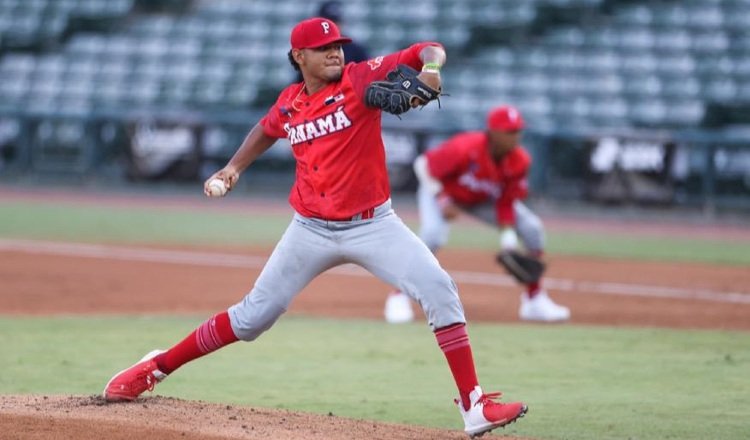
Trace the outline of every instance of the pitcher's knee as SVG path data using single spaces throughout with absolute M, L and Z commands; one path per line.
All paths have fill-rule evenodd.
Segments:
M 234 332 L 238 339 L 245 341 L 253 341 L 272 326 L 286 310 L 286 306 L 271 300 L 261 300 L 260 296 L 254 298 L 252 293 L 246 296 L 241 302 L 229 308 L 230 321 Z
M 451 278 L 445 272 L 445 275 L 419 286 L 418 295 L 419 301 L 429 325 L 434 329 L 440 328 L 458 322 L 465 322 L 464 310 L 459 297 L 457 287 Z
M 457 296 L 455 300 L 431 304 L 423 308 L 427 321 L 433 331 L 455 323 L 465 323 L 466 321 L 462 305 Z

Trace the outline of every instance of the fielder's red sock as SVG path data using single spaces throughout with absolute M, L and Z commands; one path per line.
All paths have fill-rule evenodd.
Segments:
M 460 323 L 436 330 L 435 333 L 437 341 L 447 360 L 460 394 L 461 399 L 464 409 L 467 410 L 470 406 L 469 394 L 478 384 L 472 352 L 465 323 Z
M 533 298 L 539 293 L 541 286 L 541 280 L 538 281 L 533 283 L 528 284 L 527 287 L 527 295 L 529 299 Z
M 166 374 L 170 374 L 175 370 L 186 363 L 203 356 L 238 340 L 231 327 L 228 312 L 224 311 L 207 320 L 183 340 L 164 353 L 158 355 L 155 359 L 158 366 L 159 370 Z
M 534 298 L 539 292 L 541 288 L 541 279 L 535 283 L 531 283 L 527 285 L 527 295 L 529 299 Z M 543 250 L 530 250 L 529 253 L 530 255 L 539 259 L 543 257 Z

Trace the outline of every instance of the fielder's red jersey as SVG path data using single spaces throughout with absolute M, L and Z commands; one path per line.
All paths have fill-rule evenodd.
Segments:
M 516 224 L 512 201 L 525 198 L 528 193 L 527 175 L 532 160 L 527 151 L 520 146 L 515 147 L 498 161 L 494 160 L 490 152 L 488 136 L 485 132 L 476 131 L 461 133 L 452 137 L 434 149 L 426 152 L 429 173 L 443 184 L 443 192 L 456 202 L 463 205 L 476 205 L 493 199 L 495 203 L 498 223 L 505 225 Z
M 384 203 L 391 196 L 381 132 L 381 110 L 365 106 L 363 99 L 366 88 L 371 82 L 385 79 L 386 73 L 400 64 L 406 64 L 418 70 L 423 66 L 419 54 L 424 47 L 439 43 L 417 43 L 404 50 L 358 63 L 349 63 L 344 67 L 341 79 L 310 95 L 305 92 L 304 83 L 293 84 L 282 91 L 276 102 L 260 122 L 265 134 L 272 137 L 289 139 L 296 162 L 296 179 L 290 193 L 289 202 L 296 211 L 305 216 L 333 220 L 344 220 Z

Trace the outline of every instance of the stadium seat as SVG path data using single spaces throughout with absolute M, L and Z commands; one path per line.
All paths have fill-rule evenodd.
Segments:
M 376 3 L 361 1 L 345 2 L 343 32 L 363 42 L 374 55 L 397 50 L 416 40 L 440 40 L 448 48 L 450 60 L 444 71 L 445 88 L 451 93 L 437 117 L 459 124 L 467 123 L 497 102 L 514 101 L 529 115 L 530 122 L 563 125 L 577 123 L 594 126 L 666 124 L 672 126 L 696 124 L 708 102 L 750 99 L 750 40 L 750 0 L 661 1 L 549 0 L 510 1 L 478 0 L 451 2 L 444 0 L 417 0 L 407 4 L 399 0 L 385 0 Z M 290 26 L 316 12 L 316 5 L 305 0 L 276 1 L 214 0 L 196 2 L 183 13 L 140 11 L 107 30 L 75 31 L 44 54 L 5 53 L 0 60 L 0 97 L 7 102 L 35 98 L 34 108 L 67 105 L 84 110 L 92 105 L 128 109 L 131 104 L 202 108 L 246 109 L 274 94 L 295 77 L 286 58 Z M 59 37 L 72 17 L 125 17 L 136 3 L 132 0 L 0 0 L 0 35 L 21 38 Z M 531 38 L 524 34 L 550 7 L 592 12 L 571 23 L 553 21 Z M 517 38 L 489 42 L 476 39 L 481 28 L 497 33 L 513 28 Z M 674 102 L 682 108 L 671 111 Z M 601 9 L 607 15 L 594 15 Z
M 737 83 L 735 83 L 731 78 L 723 77 L 724 76 L 705 81 L 702 90 L 702 94 L 704 99 L 709 102 L 714 101 L 727 101 L 732 99 L 737 95 L 738 91 Z

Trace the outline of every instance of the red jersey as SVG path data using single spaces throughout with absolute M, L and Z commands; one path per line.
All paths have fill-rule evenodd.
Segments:
M 452 137 L 436 148 L 425 153 L 430 174 L 443 184 L 443 192 L 456 202 L 463 205 L 475 205 L 491 200 L 495 201 L 498 224 L 511 225 L 515 224 L 513 200 L 525 198 L 528 193 L 527 176 L 531 161 L 530 155 L 520 146 L 515 147 L 497 162 L 490 154 L 487 133 L 477 131 L 461 133 Z
M 418 70 L 423 66 L 419 54 L 424 47 L 439 43 L 418 43 L 402 51 L 358 63 L 350 63 L 345 66 L 340 81 L 330 83 L 310 96 L 305 92 L 304 83 L 292 84 L 281 92 L 276 102 L 259 122 L 268 137 L 289 138 L 296 161 L 296 179 L 290 193 L 289 202 L 298 213 L 305 216 L 333 220 L 345 220 L 385 202 L 390 196 L 384 148 L 381 133 L 381 110 L 364 105 L 365 90 L 371 82 L 385 79 L 386 74 L 400 64 L 406 64 Z

